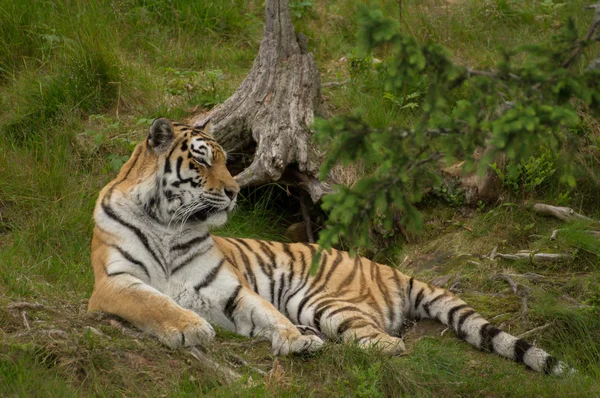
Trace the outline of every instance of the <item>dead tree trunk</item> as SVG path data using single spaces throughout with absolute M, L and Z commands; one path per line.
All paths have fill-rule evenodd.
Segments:
M 256 149 L 252 164 L 235 177 L 241 187 L 251 186 L 279 180 L 289 164 L 296 166 L 295 175 L 301 174 L 302 187 L 311 194 L 313 201 L 319 200 L 327 190 L 316 178 L 320 162 L 315 149 L 311 144 L 311 129 L 315 112 L 320 102 L 320 77 L 313 54 L 307 51 L 306 38 L 302 35 L 296 36 L 291 20 L 288 0 L 266 0 L 266 7 L 264 34 L 258 55 L 250 72 L 234 94 L 226 101 L 205 114 L 192 118 L 191 124 L 206 127 L 228 152 L 236 153 L 256 142 Z

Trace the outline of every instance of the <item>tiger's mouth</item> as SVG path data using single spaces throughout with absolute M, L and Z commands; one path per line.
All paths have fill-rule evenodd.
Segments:
M 199 210 L 191 214 L 188 218 L 189 221 L 194 221 L 201 222 L 205 221 L 212 216 L 222 213 L 230 213 L 233 207 L 229 206 L 224 208 L 216 206 L 210 206 Z

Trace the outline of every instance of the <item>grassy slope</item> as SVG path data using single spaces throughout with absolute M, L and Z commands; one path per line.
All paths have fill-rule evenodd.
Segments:
M 148 337 L 112 325 L 110 319 L 87 315 L 84 308 L 92 286 L 89 252 L 92 208 L 98 191 L 111 177 L 153 116 L 184 117 L 198 105 L 207 107 L 228 97 L 250 67 L 261 39 L 262 2 L 233 0 L 212 1 L 71 1 L 63 5 L 5 0 L 0 5 L 0 302 L 0 392 L 4 395 L 218 395 L 296 394 L 339 395 L 502 396 L 507 395 L 598 396 L 600 376 L 600 323 L 598 315 L 600 275 L 596 242 L 574 230 L 563 234 L 556 242 L 545 238 L 560 223 L 538 217 L 522 207 L 511 205 L 477 211 L 444 207 L 434 201 L 426 207 L 427 227 L 423 236 L 376 254 L 378 258 L 425 279 L 448 274 L 458 277 L 464 298 L 515 335 L 552 321 L 552 327 L 528 337 L 581 370 L 577 376 L 559 380 L 534 374 L 510 362 L 475 350 L 434 324 L 422 323 L 407 331 L 408 356 L 392 358 L 333 344 L 313 357 L 278 358 L 280 371 L 265 377 L 248 366 L 237 365 L 236 370 L 253 379 L 234 387 L 221 386 L 216 376 L 199 370 L 186 351 L 169 351 Z M 500 46 L 510 46 L 548 37 L 567 15 L 584 24 L 590 20 L 578 0 L 554 6 L 548 2 L 422 0 L 408 3 L 403 13 L 404 29 L 423 40 L 435 40 L 449 47 L 463 64 L 482 68 L 500 57 Z M 353 56 L 356 1 L 333 0 L 295 9 L 301 14 L 295 25 L 308 36 L 325 81 L 344 81 L 349 75 L 348 59 Z M 377 76 L 369 67 L 350 84 L 323 89 L 329 111 L 336 114 L 362 107 L 374 125 L 412 119 L 412 111 L 399 109 L 384 98 Z M 279 218 L 266 201 L 250 197 L 220 234 L 280 240 L 287 221 Z M 275 366 L 267 346 L 219 331 L 217 343 L 207 349 L 218 361 L 234 363 L 231 353 L 241 356 L 252 366 L 267 371 Z M 505 252 L 531 248 L 576 252 L 576 260 L 567 264 L 543 266 L 489 261 L 464 255 L 489 253 L 496 244 Z M 532 289 L 527 320 L 520 319 L 520 302 L 505 282 L 488 278 L 495 273 L 522 273 L 530 271 L 547 276 L 538 284 L 515 278 Z M 565 202 L 600 219 L 600 211 L 594 202 L 600 186 L 594 175 L 582 173 L 580 188 Z M 22 301 L 43 303 L 46 310 L 25 310 L 31 329 L 27 334 L 20 311 L 8 311 L 7 304 Z M 565 189 L 552 183 L 538 194 L 555 199 Z M 397 15 L 396 1 L 379 2 L 390 15 Z M 600 131 L 590 121 L 587 131 L 595 138 Z M 588 155 L 592 165 L 598 155 L 592 147 Z M 102 336 L 87 330 L 88 325 L 102 332 Z M 468 259 L 476 260 L 480 267 L 467 263 Z

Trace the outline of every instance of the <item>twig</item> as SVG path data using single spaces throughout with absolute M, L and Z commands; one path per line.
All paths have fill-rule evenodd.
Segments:
M 231 369 L 217 362 L 203 353 L 196 347 L 193 347 L 189 349 L 190 354 L 197 360 L 200 367 L 204 370 L 212 371 L 218 373 L 226 384 L 230 384 L 239 380 L 242 376 L 238 373 Z
M 522 306 L 521 316 L 524 321 L 527 317 L 528 311 L 528 304 L 527 299 L 529 295 L 531 289 L 524 285 L 517 284 L 511 276 L 507 274 L 499 274 L 492 277 L 498 279 L 502 279 L 508 282 L 514 294 L 520 297 Z M 519 289 L 519 287 L 520 286 L 523 288 Z
M 522 253 L 509 254 L 497 253 L 497 257 L 503 258 L 504 259 L 517 261 L 524 260 L 530 260 L 531 263 L 554 262 L 568 261 L 572 259 L 572 256 L 568 254 L 558 253 L 544 253 L 520 252 Z
M 30 330 L 31 328 L 28 319 L 26 311 L 22 311 L 21 313 L 23 320 L 23 322 L 27 330 Z
M 562 298 L 575 306 L 579 308 L 592 308 L 592 306 L 580 303 L 578 301 L 571 297 L 566 294 L 564 294 L 560 297 Z
M 497 315 L 489 319 L 489 321 L 492 321 L 505 315 L 507 315 L 510 313 L 504 313 Z
M 593 221 L 592 219 L 575 212 L 572 208 L 547 205 L 547 204 L 538 203 L 533 205 L 534 211 L 542 215 L 553 216 L 560 219 L 564 221 L 578 220 Z
M 494 261 L 497 254 L 498 246 L 495 246 L 492 251 L 490 255 L 490 261 Z
M 481 266 L 481 263 L 477 262 L 473 260 L 467 260 L 467 263 L 472 265 L 479 266 L 477 267 Z
M 543 275 L 538 274 L 531 272 L 527 272 L 523 274 L 506 274 L 512 277 L 521 277 L 526 279 L 529 281 L 534 283 L 541 282 L 541 280 L 546 279 L 547 277 Z
M 63 330 L 57 329 L 46 329 L 44 330 L 40 330 L 39 333 L 46 335 L 53 338 L 58 338 L 67 339 L 68 337 L 68 333 Z
M 532 329 L 521 334 L 515 337 L 520 338 L 524 338 L 534 334 L 538 332 L 540 332 L 548 328 L 553 325 L 553 322 L 550 322 L 546 324 Z
M 593 20 L 584 39 L 577 42 L 577 46 L 570 56 L 563 64 L 563 68 L 567 68 L 577 57 L 584 47 L 584 42 L 591 40 L 593 35 L 595 31 L 600 25 L 600 2 L 592 5 L 585 7 L 587 9 L 591 9 L 595 11 L 594 19 Z
M 406 170 L 407 174 L 408 173 L 414 169 L 419 167 L 423 165 L 424 164 L 442 159 L 444 156 L 443 154 L 438 152 L 434 152 L 433 154 L 424 159 L 410 163 Z

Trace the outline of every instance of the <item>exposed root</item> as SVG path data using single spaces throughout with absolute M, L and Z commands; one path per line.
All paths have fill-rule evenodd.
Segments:
M 251 369 L 257 373 L 261 374 L 262 376 L 266 376 L 267 372 L 260 369 L 248 363 L 247 361 L 240 357 L 232 353 L 228 353 L 226 354 L 228 361 L 233 362 L 238 365 L 246 367 Z
M 230 368 L 223 365 L 217 362 L 205 354 L 196 347 L 192 347 L 189 351 L 192 356 L 197 360 L 197 364 L 204 370 L 215 372 L 221 376 L 221 380 L 226 384 L 231 384 L 241 379 L 242 377 L 241 375 Z
M 118 320 L 113 318 L 109 320 L 109 324 L 119 330 L 124 334 L 138 338 L 144 336 L 144 334 L 128 327 Z
M 7 310 L 11 311 L 28 310 L 45 310 L 54 312 L 56 311 L 43 305 L 38 303 L 20 302 L 10 304 L 6 306 Z
M 310 215 L 308 210 L 308 206 L 306 202 L 306 198 L 305 194 L 301 194 L 300 204 L 301 206 L 301 211 L 304 223 L 307 238 L 309 243 L 315 243 L 314 235 L 312 229 L 311 220 Z
M 324 196 L 335 191 L 327 182 L 322 182 L 315 178 L 306 174 L 296 171 L 295 170 L 294 174 L 300 181 L 299 186 L 307 192 L 308 192 L 310 196 L 313 203 L 316 203 Z

